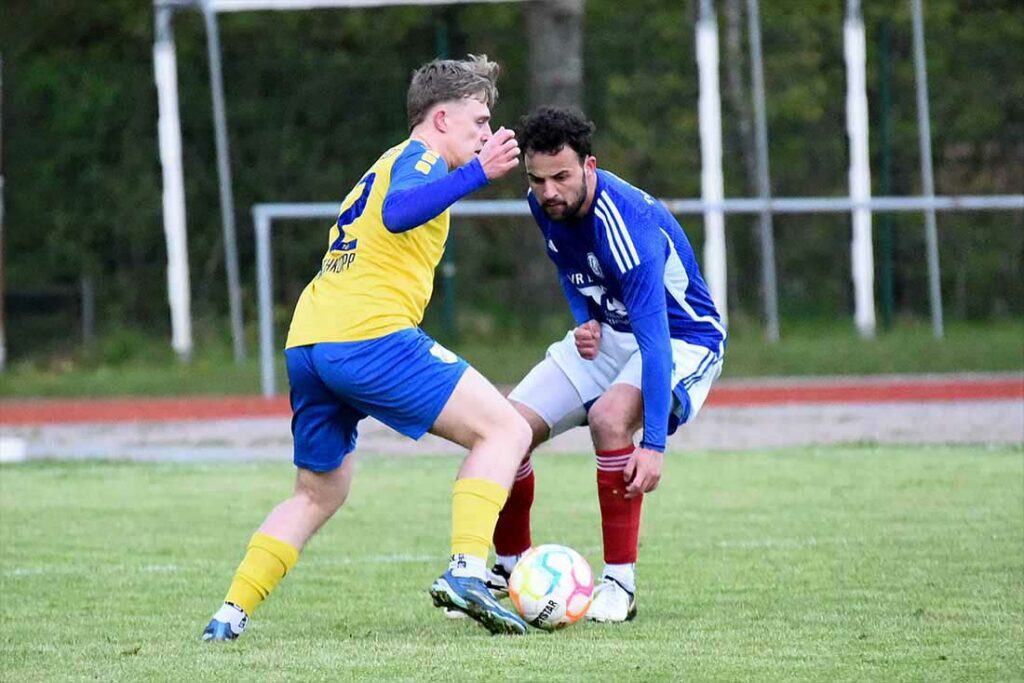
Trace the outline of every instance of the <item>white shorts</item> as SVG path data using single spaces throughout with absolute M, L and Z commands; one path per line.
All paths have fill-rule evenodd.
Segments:
M 545 360 L 533 368 L 510 394 L 509 398 L 525 405 L 538 414 L 551 428 L 550 438 L 573 427 L 586 424 L 586 413 L 590 406 L 613 384 L 625 384 L 641 389 L 642 361 L 636 337 L 630 333 L 618 332 L 603 323 L 598 357 L 592 361 L 584 360 L 577 352 L 573 329 L 563 339 L 549 346 Z M 722 371 L 722 358 L 716 351 L 671 338 L 673 365 L 671 382 L 673 398 L 667 433 L 672 434 L 679 425 L 690 421 L 698 414 L 706 399 L 713 383 Z

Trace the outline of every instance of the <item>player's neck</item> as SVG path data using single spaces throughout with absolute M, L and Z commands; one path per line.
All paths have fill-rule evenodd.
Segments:
M 431 136 L 429 130 L 423 130 L 418 126 L 411 131 L 410 135 L 410 139 L 419 142 L 425 146 L 430 150 L 438 154 L 444 158 L 450 169 L 452 165 L 444 151 L 443 146 L 439 144 L 440 141 Z
M 582 218 L 589 215 L 595 197 L 597 184 L 597 176 L 595 171 L 594 175 L 593 182 L 588 182 L 586 189 L 586 197 L 584 201 L 581 205 L 577 213 L 578 218 Z

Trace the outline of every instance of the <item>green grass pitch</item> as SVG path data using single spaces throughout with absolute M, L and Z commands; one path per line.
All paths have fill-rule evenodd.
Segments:
M 98 680 L 316 680 L 559 681 L 578 680 L 865 681 L 1022 680 L 1024 674 L 1024 448 L 864 447 L 669 455 L 661 488 L 647 499 L 643 524 L 637 621 L 621 625 L 580 624 L 554 634 L 533 631 L 523 638 L 491 637 L 472 622 L 446 620 L 432 605 L 425 589 L 446 563 L 450 487 L 458 462 L 453 457 L 368 458 L 360 463 L 350 502 L 307 548 L 295 570 L 256 614 L 242 640 L 229 644 L 203 644 L 198 634 L 222 597 L 248 537 L 267 511 L 290 490 L 291 467 L 270 463 L 164 464 L 37 462 L 0 468 L 0 679 L 7 681 Z M 538 481 L 534 540 L 571 544 L 600 569 L 600 540 L 592 455 L 539 455 L 535 459 Z

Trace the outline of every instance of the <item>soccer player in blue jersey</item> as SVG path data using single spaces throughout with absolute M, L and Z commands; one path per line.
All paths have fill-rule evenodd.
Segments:
M 435 606 L 466 613 L 494 633 L 524 634 L 526 627 L 521 618 L 495 600 L 483 583 L 493 530 L 516 471 L 532 440 L 529 425 L 485 378 L 418 328 L 432 291 L 434 270 L 443 254 L 449 228 L 449 207 L 457 200 L 517 167 L 519 151 L 513 132 L 502 128 L 492 133 L 489 113 L 497 98 L 498 65 L 482 56 L 463 60 L 436 60 L 415 71 L 407 95 L 410 137 L 384 153 L 362 177 L 342 203 L 317 272 L 300 296 L 292 319 L 285 350 L 290 385 L 296 481 L 293 495 L 273 509 L 251 539 L 225 598 L 202 635 L 204 640 L 233 640 L 241 634 L 253 612 L 294 565 L 303 546 L 343 504 L 350 488 L 358 423 L 368 414 L 414 440 L 429 431 L 469 449 L 453 488 L 450 567 L 429 588 Z
M 636 615 L 636 565 L 642 500 L 660 481 L 667 436 L 697 415 L 721 369 L 727 335 L 682 228 L 666 207 L 641 190 L 598 167 L 590 148 L 593 125 L 575 111 L 542 107 L 521 120 L 516 133 L 525 156 L 529 206 L 545 242 L 577 327 L 549 348 L 545 359 L 532 369 L 508 397 L 531 426 L 534 446 L 572 427 L 588 424 L 596 454 L 598 496 L 601 513 L 605 566 L 587 617 L 596 621 L 622 622 Z M 494 539 L 498 562 L 489 581 L 499 582 L 531 544 L 530 514 L 534 493 L 534 477 L 529 455 L 518 469 L 509 499 L 500 516 Z M 644 434 L 637 447 L 633 438 L 641 428 Z

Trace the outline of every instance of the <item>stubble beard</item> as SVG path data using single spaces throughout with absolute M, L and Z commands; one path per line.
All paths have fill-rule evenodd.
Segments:
M 563 221 L 579 217 L 579 213 L 587 197 L 587 182 L 586 175 L 584 175 L 581 189 L 577 199 L 571 206 L 567 204 L 564 210 L 560 212 L 560 215 L 553 215 L 551 211 L 547 207 L 543 207 L 549 218 L 556 221 Z

